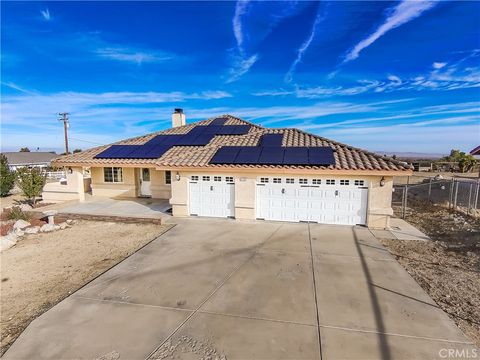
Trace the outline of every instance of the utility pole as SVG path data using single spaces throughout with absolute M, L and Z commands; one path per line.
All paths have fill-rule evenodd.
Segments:
M 65 149 L 65 153 L 68 154 L 69 154 L 68 140 L 68 133 L 69 121 L 68 117 L 69 113 L 63 112 L 65 113 L 59 113 L 60 119 L 57 120 L 62 121 L 63 121 L 64 125 L 64 131 Z

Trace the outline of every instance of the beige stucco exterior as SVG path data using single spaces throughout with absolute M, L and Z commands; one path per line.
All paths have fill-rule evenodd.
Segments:
M 393 179 L 393 174 L 362 172 L 356 171 L 355 174 L 345 172 L 339 173 L 335 171 L 330 172 L 296 171 L 284 171 L 280 172 L 269 169 L 259 169 L 255 171 L 231 170 L 220 171 L 202 169 L 195 171 L 171 170 L 171 185 L 165 182 L 165 169 L 156 169 L 150 166 L 151 198 L 170 199 L 174 216 L 189 216 L 189 179 L 191 175 L 200 175 L 205 174 L 227 176 L 233 176 L 235 184 L 235 218 L 251 220 L 256 218 L 255 204 L 256 184 L 259 176 L 291 176 L 311 178 L 320 177 L 332 179 L 366 180 L 369 188 L 367 210 L 367 224 L 369 228 L 380 229 L 389 228 L 389 218 L 393 213 L 391 206 Z M 44 192 L 44 199 L 50 202 L 54 197 L 56 201 L 77 199 L 82 200 L 91 186 L 92 196 L 118 198 L 130 198 L 140 196 L 140 174 L 141 168 L 123 167 L 123 181 L 118 183 L 104 182 L 104 167 L 91 167 L 91 184 L 86 185 L 81 167 L 74 167 L 71 174 L 67 174 L 68 185 L 47 185 Z M 385 181 L 384 186 L 380 186 L 380 182 L 383 177 Z M 180 176 L 176 180 L 176 174 Z
M 329 174 L 327 178 L 338 180 L 342 179 L 359 180 L 367 180 L 369 191 L 367 209 L 367 227 L 375 229 L 381 229 L 388 228 L 389 224 L 389 219 L 393 212 L 391 206 L 393 180 L 393 176 L 385 176 L 385 186 L 379 186 L 382 176 L 364 175 L 333 175 Z M 237 172 L 228 172 L 222 173 L 218 172 L 211 172 L 212 175 L 233 176 L 235 183 L 235 218 L 240 219 L 255 219 L 255 204 L 256 184 L 258 177 L 265 176 L 266 172 L 251 173 Z M 188 181 L 190 176 L 202 174 L 207 172 L 193 172 L 179 171 L 180 178 L 179 182 L 172 178 L 172 197 L 170 201 L 172 208 L 172 212 L 174 216 L 189 216 L 188 203 Z M 298 172 L 294 176 L 313 178 L 312 174 L 305 174 Z M 328 175 L 324 173 L 315 177 Z M 275 175 L 275 173 L 270 173 L 269 176 Z M 284 176 L 284 174 L 278 174 L 278 176 Z
M 73 167 L 66 170 L 66 182 L 62 183 L 58 182 L 54 182 L 45 184 L 42 194 L 42 199 L 46 202 L 59 202 L 71 200 L 78 200 L 82 201 L 85 200 L 85 193 L 90 191 L 90 185 L 91 181 L 90 178 L 85 178 L 83 172 L 83 167 Z

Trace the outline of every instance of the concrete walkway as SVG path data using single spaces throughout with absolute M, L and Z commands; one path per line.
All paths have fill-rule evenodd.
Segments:
M 39 208 L 43 211 L 53 209 L 57 210 L 61 213 L 82 214 L 98 216 L 108 216 L 148 218 L 154 218 L 169 217 L 166 212 L 171 206 L 168 199 L 135 198 L 125 199 L 117 199 L 107 198 L 91 197 L 82 202 L 76 201 L 54 204 L 47 207 Z
M 211 355 L 213 359 L 318 359 L 440 359 L 441 349 L 463 349 L 470 352 L 473 347 L 460 331 L 366 228 L 358 227 L 203 219 L 180 219 L 177 226 L 83 288 L 32 322 L 5 355 L 6 359 L 176 359 L 199 359 Z

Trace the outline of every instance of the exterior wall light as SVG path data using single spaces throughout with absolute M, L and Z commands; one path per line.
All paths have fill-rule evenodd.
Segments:
M 73 173 L 73 169 L 70 167 L 68 167 L 68 173 L 71 174 Z
M 385 186 L 385 179 L 382 175 L 382 177 L 380 181 L 380 185 L 381 187 Z
M 181 179 L 179 172 L 177 172 L 175 176 L 175 179 L 178 181 L 180 181 L 180 177 Z

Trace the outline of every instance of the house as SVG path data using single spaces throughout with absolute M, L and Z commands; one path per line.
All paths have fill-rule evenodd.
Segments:
M 10 170 L 15 170 L 22 167 L 36 167 L 43 168 L 50 167 L 52 160 L 59 156 L 53 152 L 2 152 L 7 158 Z
M 87 186 L 82 172 L 88 167 L 91 174 L 91 193 L 93 197 L 146 197 L 169 199 L 174 216 L 203 216 L 284 221 L 308 221 L 332 224 L 361 224 L 373 228 L 387 228 L 392 214 L 391 202 L 393 177 L 412 174 L 411 165 L 292 128 L 273 129 L 262 127 L 230 115 L 187 124 L 182 109 L 176 109 L 172 116 L 172 128 L 58 158 L 54 162 L 55 166 L 67 166 L 67 186 L 62 189 L 70 195 L 61 197 L 83 199 Z M 43 193 L 47 201 L 56 201 L 60 194 L 58 188 Z
M 480 156 L 480 145 L 476 147 L 470 151 L 470 155 L 476 156 Z

